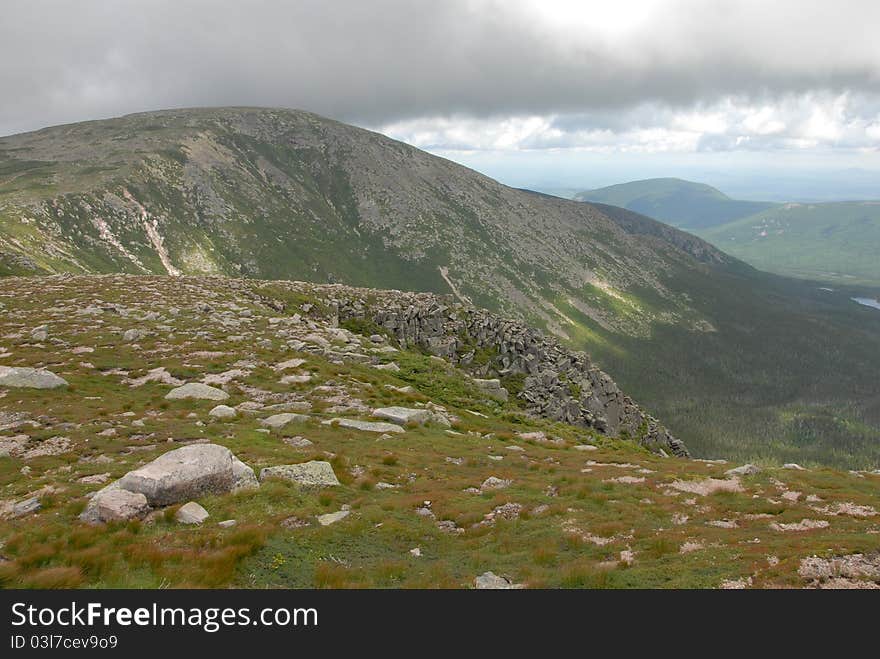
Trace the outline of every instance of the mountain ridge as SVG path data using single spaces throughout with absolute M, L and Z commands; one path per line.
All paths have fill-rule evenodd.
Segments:
M 694 236 L 633 212 L 514 190 L 474 171 L 378 134 L 307 113 L 275 109 L 220 109 L 144 113 L 0 139 L 0 263 L 5 274 L 113 272 L 209 275 L 351 284 L 371 288 L 449 293 L 552 334 L 568 346 L 584 351 L 698 455 L 743 457 L 792 456 L 850 466 L 872 465 L 880 451 L 880 401 L 871 393 L 880 354 L 880 322 L 837 295 L 820 297 L 808 286 L 761 273 Z

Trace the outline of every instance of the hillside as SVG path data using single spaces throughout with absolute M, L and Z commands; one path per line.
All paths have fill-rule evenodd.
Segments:
M 877 257 L 880 246 L 880 201 L 855 201 L 802 204 L 790 203 L 699 232 L 701 236 L 725 251 L 742 259 L 761 269 L 797 277 L 840 284 L 880 286 L 880 261 Z
M 675 178 L 659 178 L 636 181 L 580 192 L 573 197 L 577 200 L 601 203 L 621 207 L 646 215 L 677 227 L 697 232 L 775 207 L 774 203 L 737 200 L 731 198 L 711 186 Z
M 661 420 L 696 456 L 783 460 L 864 468 L 880 464 L 880 406 L 875 377 L 880 367 L 880 313 L 854 304 L 847 297 L 757 272 L 696 237 L 632 212 L 511 189 L 475 172 L 383 136 L 300 111 L 240 108 L 156 112 L 53 128 L 0 139 L 0 263 L 6 274 L 127 272 L 133 274 L 209 275 L 306 281 L 446 293 L 545 330 L 569 346 L 584 351 L 651 415 Z
M 55 588 L 299 587 L 610 588 L 880 587 L 880 558 L 877 547 L 880 471 L 849 472 L 774 464 L 758 466 L 667 457 L 642 434 L 616 438 L 590 427 L 551 420 L 532 408 L 551 384 L 544 375 L 508 381 L 507 401 L 498 386 L 473 377 L 504 358 L 515 369 L 537 358 L 576 363 L 580 358 L 516 323 L 440 297 L 302 283 L 191 277 L 110 275 L 0 279 L 0 333 L 5 364 L 0 373 L 0 587 Z M 620 415 L 640 414 L 605 375 L 585 367 L 582 378 L 554 389 L 561 396 L 601 397 L 607 414 L 621 400 Z

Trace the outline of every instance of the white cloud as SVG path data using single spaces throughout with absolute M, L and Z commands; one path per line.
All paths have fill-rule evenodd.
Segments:
M 827 148 L 848 149 L 875 149 L 880 135 L 880 121 L 868 99 L 848 93 L 810 93 L 790 96 L 775 101 L 754 104 L 745 99 L 726 98 L 714 104 L 692 109 L 677 110 L 655 105 L 641 106 L 618 114 L 523 116 L 497 118 L 453 117 L 423 118 L 381 125 L 382 132 L 422 148 L 441 151 L 531 151 L 553 149 L 576 149 L 606 153 L 692 153 L 700 151 L 807 149 Z

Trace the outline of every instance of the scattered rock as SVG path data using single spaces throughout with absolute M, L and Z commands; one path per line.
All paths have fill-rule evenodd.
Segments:
M 705 496 L 713 494 L 717 492 L 743 492 L 743 487 L 737 478 L 725 479 L 720 479 L 708 478 L 700 481 L 674 481 L 669 486 L 675 490 Z
M 52 389 L 69 385 L 67 381 L 48 370 L 24 367 L 16 367 L 0 366 L 0 387 L 47 389 Z
M 799 531 L 804 531 L 827 528 L 831 524 L 825 520 L 813 520 L 805 518 L 796 523 L 771 523 L 769 527 L 775 530 L 784 532 Z
M 490 476 L 481 484 L 480 489 L 481 492 L 489 491 L 507 488 L 512 484 L 512 480 L 501 479 L 494 476 Z
M 752 464 L 746 464 L 726 471 L 725 474 L 728 477 L 734 477 L 754 475 L 761 472 L 761 468 Z
M 481 392 L 497 400 L 504 402 L 508 401 L 509 393 L 501 384 L 500 379 L 482 379 L 474 378 L 473 382 Z
M 386 364 L 379 364 L 373 365 L 373 368 L 380 370 L 384 370 L 394 372 L 398 372 L 401 370 L 398 364 L 391 362 Z
M 222 390 L 202 383 L 188 383 L 169 391 L 165 398 L 169 400 L 196 399 L 220 401 L 225 400 L 229 398 L 229 394 Z
M 42 505 L 38 497 L 31 497 L 16 503 L 12 505 L 11 516 L 15 518 L 21 517 L 35 513 L 41 509 Z
M 415 409 L 403 407 L 387 407 L 373 410 L 372 415 L 373 417 L 385 419 L 399 425 L 405 425 L 409 423 L 422 424 L 431 419 L 431 413 L 425 409 Z
M 133 387 L 139 387 L 145 384 L 154 382 L 178 387 L 184 384 L 184 381 L 174 377 L 163 367 L 158 367 L 148 371 L 147 374 L 139 378 L 130 379 L 124 377 L 123 382 Z
M 279 371 L 298 368 L 304 364 L 307 360 L 300 358 L 293 358 L 278 364 L 273 367 L 274 370 Z
M 497 575 L 490 571 L 488 571 L 475 578 L 474 585 L 475 589 L 522 589 L 524 585 L 515 583 L 509 578 Z
M 133 343 L 138 341 L 146 336 L 146 332 L 140 329 L 133 328 L 125 331 L 123 335 L 123 341 L 127 343 Z
M 255 489 L 259 488 L 259 482 L 252 468 L 241 461 L 237 457 L 233 456 L 232 468 L 234 481 L 233 487 L 233 491 L 239 491 L 249 489 Z
M 404 433 L 405 429 L 398 425 L 390 423 L 378 422 L 370 422 L 353 419 L 343 418 L 336 418 L 322 422 L 325 425 L 337 425 L 344 428 L 349 428 L 368 432 L 387 433 Z
M 294 413 L 281 413 L 265 418 L 260 421 L 261 425 L 274 429 L 279 429 L 291 423 L 306 423 L 310 418 L 306 415 Z
M 131 492 L 141 492 L 152 506 L 168 505 L 190 499 L 198 498 L 206 494 L 230 492 L 234 487 L 236 480 L 233 469 L 234 457 L 229 449 L 215 444 L 195 444 L 172 450 L 140 468 L 125 474 L 119 482 L 120 487 Z
M 259 480 L 263 481 L 269 478 L 278 478 L 290 481 L 305 487 L 313 487 L 336 486 L 340 484 L 329 462 L 323 461 L 311 461 L 305 463 L 268 467 L 261 470 Z
M 111 484 L 94 494 L 80 516 L 80 520 L 93 524 L 120 521 L 141 518 L 150 512 L 151 508 L 147 499 L 142 493 L 132 492 L 121 488 L 118 482 Z
M 187 524 L 201 524 L 209 517 L 209 513 L 200 505 L 196 502 L 190 501 L 182 506 L 175 514 L 175 520 L 180 523 Z
M 237 417 L 237 411 L 232 407 L 222 404 L 216 406 L 209 411 L 209 416 L 218 419 L 232 419 Z
M 233 519 L 224 520 L 218 523 L 218 526 L 222 528 L 231 528 L 237 525 L 237 520 Z
M 805 468 L 795 463 L 786 463 L 784 464 L 783 465 L 783 469 L 802 471 L 805 471 Z
M 317 516 L 317 520 L 321 526 L 329 526 L 349 516 L 351 510 L 341 510 L 336 512 L 324 514 Z

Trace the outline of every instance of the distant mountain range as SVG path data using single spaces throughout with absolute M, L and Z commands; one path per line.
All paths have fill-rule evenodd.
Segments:
M 696 234 L 723 250 L 763 270 L 796 277 L 842 284 L 880 286 L 880 201 L 849 201 L 814 203 L 777 203 L 737 200 L 708 185 L 672 178 L 636 181 L 577 193 L 574 199 L 620 206 L 641 213 Z
M 510 188 L 474 171 L 381 135 L 301 111 L 252 107 L 161 111 L 52 128 L 0 139 L 0 270 L 4 274 L 86 273 L 179 274 L 334 282 L 377 288 L 442 292 L 523 320 L 586 352 L 629 394 L 685 441 L 695 456 L 759 458 L 868 467 L 880 461 L 880 404 L 875 383 L 880 367 L 880 313 L 812 285 L 759 272 L 691 234 L 622 207 L 622 197 L 589 204 Z M 712 208 L 756 209 L 700 187 L 699 196 Z M 475 348 L 474 361 L 487 358 Z

